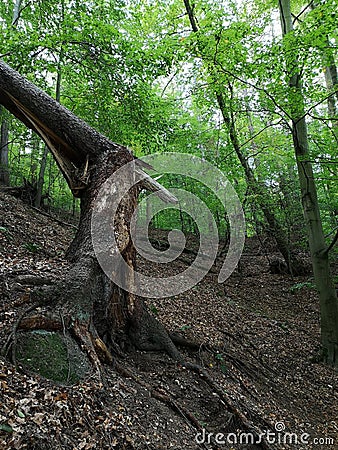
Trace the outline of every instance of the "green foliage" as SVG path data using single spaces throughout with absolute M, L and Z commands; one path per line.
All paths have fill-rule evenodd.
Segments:
M 57 75 L 61 77 L 60 102 L 113 140 L 129 146 L 138 156 L 159 151 L 188 152 L 205 159 L 220 168 L 234 186 L 245 208 L 249 234 L 263 231 L 266 226 L 257 195 L 249 189 L 246 177 L 234 149 L 216 101 L 215 93 L 223 95 L 228 113 L 233 120 L 240 147 L 262 189 L 267 195 L 269 206 L 288 234 L 304 247 L 305 235 L 290 130 L 290 115 L 298 115 L 305 107 L 310 139 L 310 153 L 313 160 L 324 229 L 326 235 L 336 226 L 338 206 L 336 167 L 338 161 L 337 138 L 337 110 L 331 118 L 327 108 L 328 89 L 324 77 L 327 67 L 337 60 L 337 1 L 316 2 L 315 8 L 305 8 L 306 4 L 298 0 L 291 3 L 296 19 L 295 30 L 283 41 L 279 33 L 277 2 L 256 0 L 252 3 L 212 0 L 199 0 L 192 2 L 200 31 L 193 33 L 182 0 L 156 1 L 63 1 L 50 0 L 29 3 L 23 7 L 16 25 L 12 25 L 13 1 L 6 0 L 0 3 L 0 27 L 3 59 L 55 97 Z M 11 184 L 22 184 L 24 178 L 33 182 L 37 180 L 43 152 L 43 144 L 18 122 L 6 116 L 10 127 L 9 148 Z M 48 155 L 43 192 L 49 194 L 53 206 L 74 209 L 78 207 L 52 158 Z M 212 212 L 222 235 L 228 231 L 224 212 L 218 202 L 201 184 L 168 176 L 162 180 L 167 187 L 181 187 L 192 192 L 204 201 Z M 167 209 L 154 218 L 155 225 L 165 229 L 177 228 L 196 233 L 195 225 L 186 213 Z M 288 88 L 288 77 L 297 71 L 301 71 L 304 101 Z M 298 64 L 285 57 L 292 51 L 297 56 Z
M 214 356 L 221 369 L 222 372 L 225 373 L 229 370 L 228 369 L 225 363 L 225 359 L 223 354 L 221 353 L 216 353 Z
M 293 294 L 305 288 L 312 289 L 316 288 L 313 281 L 305 281 L 307 282 L 302 282 L 296 283 L 290 287 L 290 292 Z
M 11 433 L 13 432 L 13 428 L 9 425 L 7 423 L 4 423 L 0 424 L 0 431 L 5 431 L 3 432 Z
M 30 242 L 23 244 L 24 248 L 32 253 L 36 253 L 42 248 L 39 245 L 31 242 Z
M 151 305 L 150 303 L 149 308 L 153 315 L 154 314 L 156 317 L 158 314 L 158 310 L 156 306 L 152 304 Z
M 189 330 L 191 327 L 191 325 L 182 325 L 184 326 L 180 327 L 180 330 L 183 331 Z

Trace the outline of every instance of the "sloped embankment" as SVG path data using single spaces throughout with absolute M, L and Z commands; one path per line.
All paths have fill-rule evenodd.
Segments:
M 332 370 L 312 361 L 318 348 L 319 334 L 319 317 L 317 296 L 307 278 L 294 279 L 286 275 L 271 275 L 268 271 L 268 262 L 265 249 L 258 240 L 248 240 L 244 254 L 241 273 L 235 273 L 222 285 L 217 285 L 217 273 L 210 273 L 198 286 L 174 298 L 148 301 L 149 308 L 168 328 L 204 345 L 197 349 L 183 350 L 189 360 L 204 366 L 217 389 L 213 389 L 203 377 L 172 362 L 165 354 L 137 352 L 131 348 L 122 349 L 115 366 L 107 367 L 107 386 L 99 385 L 91 378 L 74 386 L 56 385 L 35 374 L 21 372 L 5 359 L 0 358 L 0 449 L 36 449 L 161 449 L 240 448 L 244 446 L 203 442 L 203 429 L 216 433 L 238 432 L 236 410 L 256 429 L 273 431 L 276 424 L 300 437 L 304 432 L 312 435 L 306 443 L 295 445 L 273 443 L 272 448 L 310 449 L 317 448 L 312 439 L 337 439 L 337 374 Z M 40 276 L 57 279 L 67 267 L 64 252 L 75 230 L 42 215 L 15 199 L 0 193 L 0 340 L 3 344 L 22 314 L 30 304 L 31 279 Z M 151 275 L 166 276 L 186 268 L 186 257 L 169 266 L 154 266 L 139 259 L 139 267 Z M 336 448 L 328 442 L 323 441 L 321 448 Z M 164 239 L 164 233 L 157 231 L 154 237 Z M 259 448 L 249 445 L 245 448 Z

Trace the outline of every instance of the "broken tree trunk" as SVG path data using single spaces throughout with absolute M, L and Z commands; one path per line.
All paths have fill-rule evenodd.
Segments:
M 42 331 L 49 333 L 59 333 L 58 344 L 66 348 L 65 356 L 73 361 L 75 368 L 69 371 L 81 376 L 81 371 L 76 365 L 83 366 L 83 358 L 79 357 L 69 358 L 74 352 L 74 344 L 70 348 L 69 340 L 76 340 L 85 351 L 91 363 L 100 371 L 100 361 L 111 362 L 114 351 L 119 352 L 120 344 L 130 340 L 138 349 L 153 350 L 166 350 L 173 358 L 182 359 L 163 326 L 148 313 L 141 298 L 115 285 L 104 273 L 97 260 L 93 249 L 91 237 L 91 216 L 95 199 L 103 183 L 122 166 L 135 160 L 130 150 L 107 139 L 56 101 L 9 67 L 0 60 L 0 103 L 25 124 L 39 135 L 51 151 L 73 194 L 81 199 L 81 213 L 78 231 L 67 253 L 71 268 L 61 281 L 54 285 L 37 289 L 32 296 L 39 310 L 38 315 L 31 311 L 31 316 L 22 318 L 18 327 L 27 330 L 38 330 L 43 338 L 40 349 L 44 359 L 48 356 L 42 350 L 47 343 Z M 120 252 L 129 266 L 134 270 L 135 264 L 135 251 L 130 234 L 130 221 L 137 203 L 138 187 L 136 184 L 125 196 L 119 206 L 117 217 L 110 219 L 114 221 L 114 231 L 124 237 Z M 163 200 L 172 201 L 174 197 L 148 176 L 143 187 L 156 191 Z M 130 172 L 130 178 L 140 173 L 140 167 Z M 18 345 L 24 354 L 26 337 Z M 129 276 L 124 285 L 135 282 Z M 116 186 L 116 195 L 124 186 Z M 34 341 L 35 348 L 40 346 Z

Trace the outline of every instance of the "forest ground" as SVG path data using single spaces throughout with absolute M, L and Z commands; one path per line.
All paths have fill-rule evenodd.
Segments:
M 191 290 L 173 298 L 148 301 L 149 310 L 168 328 L 204 345 L 198 350 L 182 350 L 188 360 L 203 365 L 226 396 L 222 399 L 201 376 L 173 362 L 166 354 L 137 351 L 129 348 L 118 360 L 120 369 L 106 366 L 107 384 L 104 388 L 91 378 L 74 386 L 56 385 L 38 375 L 17 371 L 11 363 L 0 357 L 0 449 L 11 449 L 137 449 L 259 448 L 254 446 L 197 444 L 195 437 L 198 431 L 193 417 L 210 432 L 226 434 L 229 429 L 236 433 L 236 418 L 228 412 L 228 402 L 262 430 L 274 430 L 275 424 L 299 436 L 307 432 L 312 436 L 307 444 L 292 445 L 273 443 L 271 448 L 286 449 L 338 448 L 338 415 L 337 372 L 314 361 L 318 350 L 319 334 L 318 298 L 307 276 L 294 278 L 289 275 L 274 275 L 269 272 L 269 260 L 279 253 L 269 239 L 247 239 L 242 260 L 242 273 L 235 272 L 224 284 L 217 284 L 217 268 Z M 56 280 L 69 265 L 63 256 L 76 229 L 43 215 L 13 197 L 0 193 L 0 341 L 2 345 L 23 311 L 30 305 L 30 276 L 44 275 Z M 167 276 L 187 267 L 186 257 L 161 269 L 139 259 L 139 266 L 149 274 Z M 316 445 L 314 439 L 334 439 L 334 443 Z M 154 239 L 165 240 L 165 233 L 156 230 L 153 234 Z M 187 244 L 191 247 L 195 245 L 192 237 Z M 63 217 L 62 221 L 70 221 L 70 217 Z

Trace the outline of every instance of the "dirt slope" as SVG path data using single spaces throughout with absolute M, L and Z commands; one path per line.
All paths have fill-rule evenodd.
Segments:
M 118 367 L 107 367 L 107 386 L 98 385 L 91 379 L 75 386 L 59 386 L 34 374 L 22 373 L 4 358 L 0 358 L 0 449 L 133 449 L 261 448 L 259 445 L 235 445 L 241 437 L 235 410 L 259 431 L 270 430 L 271 448 L 286 449 L 338 448 L 338 423 L 337 372 L 313 361 L 318 349 L 319 333 L 318 299 L 307 278 L 294 279 L 287 275 L 271 275 L 268 271 L 268 260 L 264 251 L 270 247 L 270 258 L 276 252 L 271 243 L 249 240 L 244 251 L 242 273 L 236 273 L 222 285 L 217 284 L 217 273 L 211 273 L 196 287 L 174 298 L 148 301 L 149 308 L 168 328 L 202 344 L 198 350 L 183 350 L 188 360 L 204 365 L 214 383 L 215 389 L 201 376 L 172 362 L 165 354 L 138 352 L 130 348 L 117 359 Z M 75 229 L 57 222 L 36 212 L 18 200 L 0 193 L 0 341 L 3 345 L 21 315 L 30 304 L 30 276 L 43 275 L 56 280 L 67 267 L 63 255 Z M 145 272 L 165 276 L 185 268 L 186 260 L 161 269 L 139 260 L 139 265 Z M 294 433 L 304 443 L 284 443 L 285 432 Z M 210 444 L 203 438 L 203 428 L 214 434 Z M 215 442 L 215 433 L 229 433 L 228 443 L 221 437 Z M 276 426 L 281 432 L 273 437 Z M 155 232 L 156 238 L 162 238 L 161 232 Z M 323 439 L 317 446 L 314 439 Z

